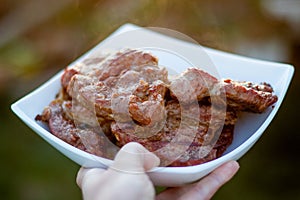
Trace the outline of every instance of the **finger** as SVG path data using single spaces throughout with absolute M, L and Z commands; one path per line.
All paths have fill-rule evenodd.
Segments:
M 154 167 L 157 167 L 159 164 L 159 158 L 149 151 L 139 143 L 131 142 L 122 147 L 121 149 L 116 156 L 114 162 L 110 168 L 113 169 L 126 172 L 144 172 L 150 170 Z
M 81 167 L 77 174 L 76 181 L 77 185 L 81 188 L 82 188 L 83 182 L 84 182 L 89 179 L 95 179 L 95 180 L 99 177 L 104 173 L 105 169 L 97 168 L 87 168 Z M 94 180 L 89 180 L 92 181 Z
M 229 161 L 219 167 L 207 176 L 200 181 L 188 192 L 181 197 L 181 199 L 193 199 L 197 198 L 206 199 L 211 199 L 211 198 L 216 192 L 219 188 L 227 182 L 235 175 L 239 168 L 239 164 L 235 161 Z

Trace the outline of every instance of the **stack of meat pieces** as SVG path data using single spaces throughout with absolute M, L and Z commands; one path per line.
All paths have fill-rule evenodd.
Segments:
M 96 155 L 111 158 L 117 149 L 112 146 L 116 145 L 120 147 L 131 141 L 139 142 L 149 150 L 157 154 L 161 158 L 163 166 L 189 166 L 203 163 L 220 157 L 233 140 L 234 125 L 237 120 L 237 113 L 243 111 L 261 113 L 277 101 L 277 96 L 273 94 L 273 88 L 268 83 L 255 84 L 248 82 L 242 82 L 230 80 L 219 80 L 198 68 L 190 68 L 171 80 L 168 79 L 167 69 L 158 65 L 158 59 L 149 53 L 133 49 L 127 49 L 101 57 L 86 59 L 79 64 L 66 68 L 61 79 L 61 90 L 55 99 L 46 107 L 41 115 L 37 115 L 36 120 L 46 122 L 53 134 L 68 143 L 80 149 Z

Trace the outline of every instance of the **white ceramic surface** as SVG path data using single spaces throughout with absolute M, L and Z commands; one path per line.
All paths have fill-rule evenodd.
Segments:
M 81 57 L 77 61 L 89 56 L 102 48 L 106 48 L 111 45 L 110 41 L 115 36 L 131 30 L 140 30 L 140 34 L 146 35 L 147 41 L 146 45 L 150 46 L 149 40 L 158 41 L 167 45 L 159 46 L 165 49 L 174 48 L 180 49 L 179 54 L 182 52 L 187 60 L 181 59 L 177 62 L 170 58 L 175 55 L 167 51 L 161 51 L 157 48 L 152 49 L 154 54 L 157 54 L 161 65 L 168 65 L 168 69 L 174 73 L 180 72 L 191 64 L 197 65 L 198 55 L 195 55 L 195 50 L 203 51 L 209 56 L 203 58 L 204 66 L 215 65 L 213 69 L 207 68 L 206 70 L 213 74 L 222 78 L 230 78 L 236 80 L 244 80 L 256 82 L 267 82 L 272 85 L 278 98 L 278 102 L 271 108 L 262 114 L 254 114 L 246 113 L 241 115 L 236 125 L 233 143 L 229 147 L 222 157 L 207 163 L 195 166 L 185 167 L 159 167 L 150 172 L 149 175 L 156 185 L 167 186 L 174 186 L 189 183 L 197 180 L 204 176 L 223 163 L 232 159 L 237 160 L 249 150 L 261 136 L 276 114 L 283 100 L 293 75 L 294 69 L 292 65 L 264 61 L 231 54 L 203 47 L 164 36 L 138 27 L 130 24 L 125 24 L 117 30 L 107 39 L 102 42 L 86 54 Z M 12 105 L 13 112 L 39 135 L 59 151 L 72 160 L 80 165 L 87 167 L 100 167 L 105 168 L 113 161 L 98 157 L 82 151 L 64 142 L 51 134 L 46 126 L 36 122 L 34 119 L 36 115 L 41 113 L 44 108 L 53 100 L 60 87 L 60 78 L 62 71 L 41 86 Z M 125 34 L 125 37 L 132 39 L 130 34 Z M 152 46 L 156 47 L 154 41 Z M 165 56 L 164 54 L 170 55 L 171 57 Z M 191 58 L 192 63 L 189 62 Z

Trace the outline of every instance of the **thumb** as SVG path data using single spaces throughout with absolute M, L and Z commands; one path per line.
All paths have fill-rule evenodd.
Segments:
M 120 171 L 127 172 L 136 173 L 148 171 L 152 169 L 153 168 L 158 166 L 160 162 L 159 158 L 154 154 L 150 152 L 144 147 L 140 144 L 135 142 L 131 142 L 122 147 L 116 156 L 114 162 L 110 168 L 113 169 Z

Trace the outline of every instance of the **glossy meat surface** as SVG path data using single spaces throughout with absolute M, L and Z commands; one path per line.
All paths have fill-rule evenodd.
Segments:
M 51 133 L 66 142 L 80 149 L 99 156 L 113 158 L 114 148 L 110 148 L 112 144 L 119 148 L 131 141 L 138 142 L 160 157 L 163 166 L 187 166 L 200 164 L 220 157 L 232 142 L 234 137 L 234 126 L 238 119 L 238 112 L 250 112 L 259 113 L 263 112 L 277 101 L 277 97 L 269 84 L 265 83 L 257 84 L 244 81 L 236 81 L 228 79 L 220 80 L 198 68 L 190 68 L 169 81 L 167 69 L 158 65 L 158 59 L 149 53 L 133 49 L 126 49 L 118 52 L 112 52 L 98 57 L 90 58 L 67 68 L 61 78 L 61 89 L 55 100 L 49 104 L 41 115 L 37 115 L 36 120 L 44 122 L 48 125 Z

